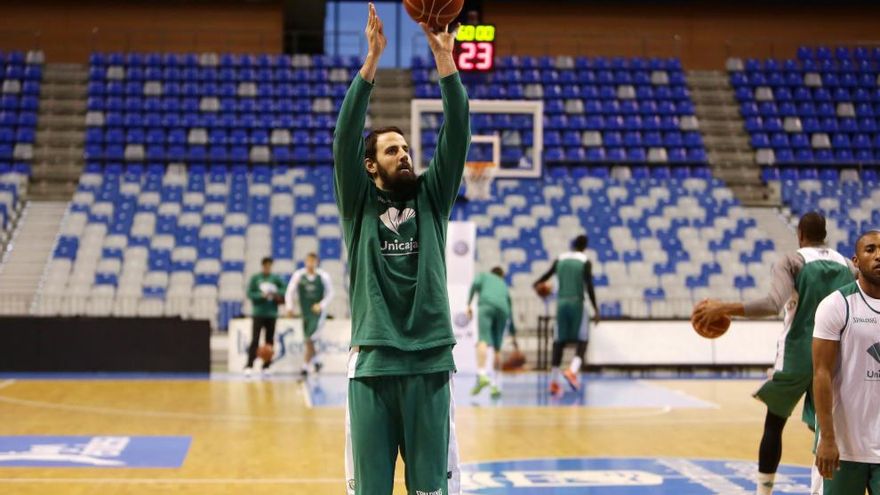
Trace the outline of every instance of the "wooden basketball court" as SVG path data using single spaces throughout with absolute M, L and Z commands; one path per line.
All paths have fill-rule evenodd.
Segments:
M 308 388 L 289 377 L 247 381 L 232 376 L 225 379 L 38 379 L 15 377 L 0 380 L 0 436 L 27 435 L 145 436 L 163 435 L 192 437 L 189 449 L 180 468 L 0 467 L 0 494 L 96 494 L 119 493 L 134 495 L 161 493 L 192 494 L 344 494 L 343 439 L 344 408 L 337 406 L 317 407 Z M 635 403 L 634 407 L 591 406 L 605 397 L 588 398 L 583 405 L 475 406 L 457 402 L 457 425 L 462 463 L 531 458 L 594 457 L 661 457 L 755 461 L 764 413 L 762 405 L 750 397 L 759 380 L 647 380 L 646 386 L 661 393 L 705 404 L 702 408 L 655 404 L 641 407 L 637 397 L 618 397 Z M 812 435 L 799 420 L 799 407 L 785 432 L 783 464 L 810 466 Z M 601 396 L 625 391 L 634 380 L 603 380 Z M 470 388 L 471 379 L 465 376 L 456 381 L 457 388 Z M 401 470 L 395 493 L 405 494 Z M 543 396 L 536 381 L 533 397 Z

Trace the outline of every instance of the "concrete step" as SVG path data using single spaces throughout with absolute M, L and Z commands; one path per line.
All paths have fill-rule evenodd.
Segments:
M 87 107 L 87 102 L 83 99 L 51 99 L 47 100 L 43 99 L 40 102 L 40 114 L 50 113 L 55 114 L 76 114 L 85 115 Z
M 717 149 L 738 150 L 745 151 L 749 150 L 749 139 L 743 135 L 708 135 L 704 134 L 703 139 L 704 143 L 707 148 Z
M 38 116 L 38 130 L 47 129 L 56 131 L 69 130 L 85 130 L 85 116 L 77 114 L 47 114 Z
M 68 146 L 77 145 L 82 146 L 84 141 L 85 133 L 83 130 L 64 130 L 42 129 L 37 131 L 35 138 L 35 143 L 37 146 L 44 145 Z
M 32 166 L 32 181 L 51 181 L 76 182 L 81 174 L 83 169 L 83 163 L 59 164 L 53 164 L 46 162 L 40 162 Z
M 77 188 L 77 179 L 63 181 L 32 181 L 29 185 L 28 196 L 34 200 L 41 201 L 70 201 Z
M 38 162 L 43 161 L 53 163 L 57 163 L 60 161 L 69 162 L 83 158 L 83 149 L 80 147 L 71 147 L 39 147 L 34 150 L 34 160 Z

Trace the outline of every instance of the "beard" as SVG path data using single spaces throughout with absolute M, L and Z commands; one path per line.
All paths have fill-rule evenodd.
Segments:
M 387 171 L 380 165 L 377 169 L 377 174 L 382 180 L 385 189 L 396 194 L 403 195 L 408 197 L 414 194 L 417 186 L 417 178 L 411 166 L 408 168 L 409 173 L 402 171 L 400 166 L 392 172 Z

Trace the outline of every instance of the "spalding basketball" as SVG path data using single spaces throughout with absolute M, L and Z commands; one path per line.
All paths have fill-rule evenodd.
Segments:
M 541 297 L 544 298 L 548 297 L 552 292 L 552 289 L 549 283 L 543 282 L 538 284 L 535 288 L 536 293 Z
M 404 0 L 403 3 L 408 14 L 417 22 L 423 22 L 427 24 L 435 30 L 442 30 L 457 18 L 463 7 L 463 0 Z
M 517 350 L 513 350 L 509 355 L 502 363 L 502 370 L 506 371 L 510 371 L 522 369 L 523 366 L 526 362 L 526 358 L 524 354 Z
M 702 337 L 712 339 L 722 336 L 729 328 L 731 324 L 731 318 L 726 315 L 719 316 L 707 324 L 697 322 L 695 316 L 700 304 L 695 307 L 691 320 L 691 323 L 696 332 Z
M 274 350 L 272 346 L 264 344 L 259 347 L 257 353 L 258 357 L 265 363 L 271 362 L 274 355 Z

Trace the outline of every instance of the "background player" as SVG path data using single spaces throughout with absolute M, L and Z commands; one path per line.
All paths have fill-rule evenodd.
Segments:
M 561 394 L 560 375 L 565 377 L 572 389 L 577 390 L 579 386 L 579 374 L 587 348 L 589 336 L 589 312 L 584 303 L 584 293 L 588 293 L 593 310 L 592 319 L 597 325 L 599 321 L 599 312 L 596 300 L 592 272 L 592 266 L 585 252 L 588 245 L 588 236 L 580 235 L 573 240 L 571 252 L 564 253 L 557 258 L 548 271 L 533 284 L 535 288 L 548 280 L 555 274 L 558 281 L 556 329 L 552 352 L 550 394 L 557 395 Z M 560 374 L 560 368 L 564 346 L 568 343 L 577 343 L 576 354 L 567 370 Z
M 317 356 L 315 343 L 317 334 L 321 329 L 325 321 L 327 308 L 334 295 L 332 281 L 328 273 L 318 268 L 319 259 L 317 253 L 310 253 L 306 256 L 304 268 L 295 271 L 288 286 L 285 297 L 286 308 L 289 315 L 298 306 L 302 317 L 305 349 L 301 374 L 306 378 L 312 366 L 316 373 L 320 371 L 321 363 Z
M 816 311 L 812 345 L 814 368 L 813 385 L 818 424 L 817 437 L 816 466 L 825 480 L 823 490 L 825 495 L 839 495 L 880 493 L 880 394 L 877 389 L 880 384 L 880 276 L 880 231 L 869 231 L 857 240 L 854 260 L 859 271 L 858 280 L 837 290 L 821 302 Z
M 798 224 L 797 233 L 800 249 L 786 254 L 772 267 L 770 292 L 763 298 L 743 303 L 728 303 L 709 299 L 693 315 L 707 323 L 722 315 L 755 317 L 779 315 L 780 310 L 785 309 L 784 330 L 779 338 L 776 360 L 771 376 L 753 395 L 767 405 L 763 436 L 760 444 L 757 482 L 759 495 L 771 495 L 777 469 L 782 456 L 782 433 L 787 420 L 802 396 L 806 395 L 802 418 L 813 430 L 815 416 L 810 388 L 812 381 L 812 368 L 811 349 L 815 309 L 820 301 L 836 289 L 853 281 L 854 269 L 845 257 L 825 245 L 826 230 L 824 217 L 814 211 L 802 216 Z
M 478 327 L 479 333 L 477 347 L 477 357 L 478 373 L 477 382 L 470 394 L 476 395 L 487 386 L 491 386 L 491 397 L 498 398 L 502 393 L 499 385 L 501 365 L 501 356 L 500 352 L 505 329 L 509 328 L 514 346 L 518 351 L 518 346 L 515 336 L 515 329 L 512 317 L 512 304 L 508 288 L 504 276 L 504 270 L 500 267 L 494 267 L 489 273 L 479 273 L 475 278 L 469 291 L 467 313 L 469 319 L 473 317 L 473 312 L 470 306 L 474 296 L 478 294 Z M 493 359 L 488 361 L 487 356 L 490 346 L 493 352 Z M 490 373 L 491 368 L 494 372 Z
M 250 376 L 256 356 L 262 329 L 266 331 L 265 341 L 267 345 L 273 346 L 278 304 L 284 300 L 280 294 L 285 290 L 284 282 L 276 275 L 272 273 L 273 258 L 265 257 L 261 260 L 262 272 L 253 275 L 249 281 L 247 295 L 252 304 L 252 336 L 248 352 L 248 359 L 245 369 L 245 375 Z M 272 362 L 264 362 L 261 369 L 267 373 Z
M 386 43 L 382 23 L 371 3 L 367 28 L 368 56 L 346 93 L 337 121 L 334 138 L 334 184 L 351 270 L 350 283 L 352 327 L 346 424 L 346 471 L 350 495 L 387 495 L 392 493 L 397 452 L 404 453 L 407 493 L 456 494 L 461 493 L 450 375 L 455 368 L 452 351 L 455 341 L 450 317 L 445 264 L 446 227 L 460 185 L 470 141 L 469 102 L 452 57 L 455 32 L 435 32 L 421 25 L 435 60 L 443 102 L 444 122 L 437 137 L 437 148 L 427 171 L 416 178 L 405 137 L 398 128 L 376 128 L 364 139 L 364 125 L 378 62 Z

